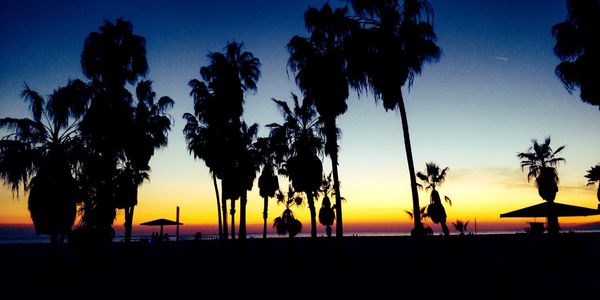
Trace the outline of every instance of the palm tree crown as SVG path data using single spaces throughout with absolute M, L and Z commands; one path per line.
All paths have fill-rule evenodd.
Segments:
M 588 170 L 586 175 L 585 176 L 588 180 L 588 185 L 589 185 L 593 186 L 595 183 L 600 183 L 600 164 L 594 166 L 589 170 Z M 599 184 L 597 194 L 597 198 L 600 203 L 600 184 Z
M 557 156 L 566 146 L 561 146 L 555 150 L 550 147 L 551 137 L 547 137 L 541 145 L 536 139 L 531 140 L 533 144 L 528 150 L 528 152 L 518 153 L 517 156 L 521 161 L 521 168 L 523 169 L 528 168 L 528 181 L 535 177 L 540 196 L 545 200 L 550 202 L 554 201 L 554 199 L 558 190 L 558 183 L 559 179 L 555 168 L 559 162 L 564 162 L 565 159 Z
M 598 48 L 598 36 L 600 36 L 600 3 L 596 0 L 567 0 L 568 15 L 565 21 L 557 24 L 552 27 L 552 34 L 556 40 L 554 48 L 554 54 L 563 61 L 555 68 L 555 73 L 561 80 L 569 93 L 572 93 L 576 88 L 580 88 L 580 97 L 582 101 L 597 106 L 600 110 L 600 89 L 598 84 L 600 77 L 600 48 Z

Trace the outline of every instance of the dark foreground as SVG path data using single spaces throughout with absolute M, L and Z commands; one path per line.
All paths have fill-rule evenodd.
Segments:
M 116 242 L 108 248 L 81 249 L 62 244 L 53 251 L 48 244 L 0 245 L 0 299 L 27 299 L 35 297 L 45 299 L 256 299 L 274 298 L 283 299 L 313 298 L 317 299 L 349 297 L 374 299 L 386 297 L 409 299 L 423 298 L 480 299 L 564 299 L 597 298 L 600 294 L 600 234 L 562 234 L 554 239 L 547 236 L 507 235 L 432 237 L 419 241 L 406 237 L 350 237 L 340 240 L 319 238 L 316 242 L 306 239 L 282 239 L 235 241 L 184 241 L 151 246 L 134 243 L 128 247 Z

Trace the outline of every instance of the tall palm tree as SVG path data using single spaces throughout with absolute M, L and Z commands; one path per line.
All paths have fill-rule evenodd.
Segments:
M 193 79 L 188 83 L 192 89 L 190 94 L 194 99 L 194 114 L 186 113 L 183 117 L 186 121 L 184 132 L 188 146 L 188 150 L 198 158 L 203 159 L 213 176 L 213 182 L 217 196 L 217 206 L 219 202 L 218 190 L 216 179 L 221 179 L 221 211 L 219 215 L 219 220 L 221 237 L 226 239 L 228 235 L 227 220 L 227 200 L 239 195 L 240 178 L 234 162 L 239 153 L 240 130 L 242 122 L 241 118 L 243 111 L 244 93 L 248 91 L 255 91 L 257 82 L 260 76 L 260 61 L 249 52 L 242 51 L 243 45 L 235 42 L 231 42 L 226 45 L 224 53 L 218 52 L 208 52 L 209 65 L 201 67 L 200 72 L 203 81 Z M 236 212 L 232 203 L 232 213 Z
M 257 173 L 260 169 L 261 159 L 255 143 L 258 128 L 258 124 L 255 123 L 248 127 L 245 122 L 242 121 L 240 133 L 241 136 L 239 148 L 240 152 L 237 158 L 241 185 L 240 192 L 240 213 L 239 236 L 240 239 L 246 239 L 246 216 L 247 196 L 247 192 L 252 190 L 254 181 Z
M 561 146 L 555 150 L 550 147 L 551 138 L 547 137 L 541 145 L 536 139 L 532 140 L 533 145 L 529 148 L 527 152 L 518 153 L 517 156 L 521 161 L 521 167 L 523 170 L 527 167 L 528 171 L 527 181 L 534 178 L 540 197 L 546 201 L 552 206 L 558 190 L 558 185 L 559 179 L 556 168 L 559 162 L 564 162 L 565 159 L 557 156 L 566 146 Z M 560 228 L 558 222 L 558 217 L 551 212 L 547 215 L 548 231 L 553 234 L 559 233 Z
M 32 117 L 19 119 L 7 117 L 0 119 L 0 128 L 13 132 L 0 139 L 0 178 L 18 197 L 20 188 L 29 193 L 28 207 L 37 234 L 50 234 L 52 243 L 57 243 L 59 235 L 63 236 L 71 231 L 76 215 L 76 203 L 81 201 L 78 182 L 76 178 L 76 169 L 82 158 L 83 146 L 78 130 L 79 123 L 88 103 L 87 86 L 80 80 L 68 81 L 66 86 L 60 87 L 45 99 L 26 85 L 21 95 L 28 102 Z
M 125 210 L 125 241 L 129 242 L 131 238 L 131 232 L 133 219 L 134 209 L 138 202 L 137 195 L 137 189 L 145 180 L 149 179 L 149 174 L 150 168 L 149 163 L 151 158 L 154 154 L 155 149 L 159 149 L 165 147 L 168 142 L 168 132 L 171 127 L 171 119 L 167 112 L 174 105 L 174 101 L 170 98 L 166 96 L 156 99 L 156 94 L 152 89 L 152 81 L 145 80 L 138 83 L 136 89 L 137 105 L 132 107 L 133 113 L 133 121 L 129 136 L 129 141 L 126 145 L 125 150 L 125 159 L 122 163 L 116 203 L 116 207 Z
M 346 112 L 350 85 L 349 72 L 346 54 L 346 42 L 356 23 L 347 17 L 348 7 L 333 10 L 327 3 L 320 9 L 310 8 L 304 13 L 305 27 L 311 33 L 309 37 L 294 36 L 288 44 L 289 57 L 288 66 L 295 74 L 295 80 L 307 100 L 314 104 L 323 122 L 326 140 L 325 149 L 326 154 L 331 158 L 337 209 L 336 236 L 343 237 L 342 207 L 338 166 L 339 149 L 337 141 L 338 133 L 336 118 Z
M 427 190 L 431 189 L 430 203 L 427 207 L 427 215 L 435 224 L 440 223 L 445 236 L 449 236 L 449 230 L 446 224 L 446 213 L 441 201 L 439 193 L 436 189 L 436 187 L 441 185 L 445 180 L 447 175 L 448 167 L 441 169 L 437 164 L 430 162 L 426 164 L 426 169 L 425 173 L 417 172 L 416 176 L 423 182 L 423 185 L 419 184 L 419 187 Z M 451 205 L 451 200 L 446 195 L 443 199 Z
M 560 78 L 568 92 L 571 93 L 578 87 L 580 91 L 580 97 L 582 101 L 596 106 L 600 109 L 600 90 L 598 83 L 600 80 L 600 48 L 598 48 L 598 36 L 600 36 L 600 2 L 596 0 L 566 0 L 568 13 L 565 21 L 557 24 L 552 27 L 552 34 L 556 41 L 554 48 L 554 52 L 558 58 L 563 61 L 555 68 L 556 75 Z
M 80 127 L 89 153 L 84 166 L 85 182 L 87 193 L 80 226 L 83 232 L 91 232 L 107 238 L 112 236 L 113 232 L 112 226 L 115 216 L 116 195 L 118 187 L 116 178 L 119 172 L 119 165 L 123 160 L 130 135 L 129 129 L 133 127 L 133 117 L 131 107 L 133 100 L 131 93 L 125 87 L 126 83 L 135 84 L 140 76 L 146 75 L 148 68 L 146 56 L 146 43 L 144 38 L 133 33 L 133 24 L 118 18 L 114 24 L 106 20 L 97 32 L 91 32 L 85 40 L 81 58 L 81 64 L 84 75 L 92 81 L 92 100 Z
M 278 177 L 276 173 L 277 161 L 275 153 L 270 138 L 258 138 L 255 147 L 261 160 L 262 170 L 258 180 L 259 193 L 263 200 L 263 239 L 266 239 L 267 235 L 268 202 L 269 198 L 273 198 L 279 189 Z
M 291 109 L 286 101 L 272 99 L 276 104 L 281 112 L 285 121 L 281 124 L 273 123 L 266 126 L 272 129 L 270 136 L 274 147 L 286 148 L 285 154 L 280 157 L 285 161 L 281 170 L 290 180 L 292 186 L 297 193 L 305 193 L 310 212 L 311 222 L 311 238 L 317 238 L 317 220 L 315 204 L 315 198 L 322 183 L 323 169 L 321 161 L 319 157 L 323 152 L 323 140 L 320 133 L 322 126 L 321 119 L 317 117 L 317 113 L 311 102 L 304 98 L 301 106 L 296 95 L 292 93 L 292 98 L 295 106 Z
M 440 48 L 435 44 L 436 36 L 433 27 L 433 8 L 427 0 L 406 0 L 402 1 L 394 0 L 371 1 L 363 0 L 350 0 L 353 10 L 357 15 L 353 17 L 360 23 L 361 30 L 355 31 L 351 40 L 350 55 L 353 67 L 353 80 L 359 82 L 358 86 L 369 88 L 376 101 L 382 100 L 385 111 L 398 109 L 400 113 L 413 201 L 413 214 L 418 214 L 420 210 L 410 136 L 406 109 L 402 92 L 402 87 L 406 85 L 410 88 L 416 76 L 421 74 L 424 62 L 437 62 L 441 54 Z M 413 234 L 422 234 L 423 226 L 420 218 L 415 217 Z
M 222 239 L 226 239 L 228 235 L 227 223 L 226 204 L 224 200 L 221 207 L 217 182 L 217 178 L 222 179 L 223 173 L 224 158 L 220 149 L 224 148 L 224 143 L 223 128 L 219 127 L 218 117 L 220 113 L 217 101 L 213 94 L 204 82 L 194 79 L 189 82 L 189 85 L 192 89 L 189 95 L 193 97 L 194 105 L 194 113 L 186 113 L 182 116 L 186 121 L 183 131 L 187 144 L 188 151 L 196 158 L 203 160 L 210 171 L 216 195 L 217 205 L 219 237 Z
M 588 179 L 588 185 L 592 186 L 596 183 L 599 183 L 597 194 L 597 198 L 600 203 L 600 164 L 597 165 L 592 167 L 590 167 L 592 168 L 586 172 L 588 173 L 584 176 Z

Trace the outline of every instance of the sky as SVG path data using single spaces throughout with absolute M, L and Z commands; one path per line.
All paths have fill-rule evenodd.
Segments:
M 447 180 L 438 190 L 453 200 L 453 206 L 445 205 L 449 222 L 476 220 L 482 230 L 522 229 L 530 219 L 499 219 L 501 213 L 542 202 L 534 185 L 521 170 L 515 154 L 528 150 L 533 138 L 540 140 L 551 135 L 553 147 L 567 145 L 562 153 L 567 162 L 558 166 L 560 183 L 556 201 L 593 208 L 597 206 L 595 187 L 586 187 L 585 172 L 600 161 L 600 110 L 579 100 L 578 93 L 568 94 L 553 71 L 559 61 L 552 53 L 551 26 L 566 19 L 565 0 L 521 1 L 431 0 L 435 13 L 434 26 L 443 55 L 438 63 L 427 65 L 410 89 L 404 88 L 415 168 L 422 171 L 429 160 L 449 169 Z M 326 1 L 110 1 L 27 1 L 5 0 L 0 3 L 0 117 L 28 117 L 27 104 L 18 97 L 25 83 L 45 96 L 71 79 L 84 79 L 79 62 L 85 36 L 98 29 L 105 19 L 113 22 L 120 17 L 133 22 L 134 33 L 146 37 L 150 79 L 158 96 L 169 96 L 177 102 L 170 112 L 175 122 L 169 137 L 169 146 L 157 152 L 151 161 L 151 180 L 140 187 L 134 225 L 157 218 L 175 218 L 175 206 L 181 206 L 181 220 L 186 224 L 204 225 L 207 231 L 216 232 L 217 212 L 211 178 L 205 165 L 188 154 L 183 136 L 183 113 L 192 111 L 192 101 L 187 84 L 190 79 L 199 78 L 199 68 L 207 64 L 208 51 L 221 51 L 228 41 L 243 42 L 245 49 L 260 59 L 262 75 L 256 92 L 248 94 L 245 103 L 244 120 L 262 125 L 258 136 L 267 136 L 265 124 L 283 121 L 271 98 L 289 100 L 291 92 L 300 93 L 286 67 L 288 55 L 286 44 L 293 35 L 307 35 L 302 15 L 309 6 L 321 7 Z M 337 120 L 341 131 L 339 168 L 346 230 L 409 231 L 411 222 L 404 210 L 413 209 L 399 112 L 387 112 L 370 97 L 352 92 L 348 100 L 349 110 Z M 0 188 L 0 224 L 30 224 L 26 194 L 16 198 L 6 185 Z M 256 185 L 249 195 L 247 214 L 250 230 L 257 230 L 262 222 L 262 202 Z M 295 208 L 295 213 L 308 230 L 310 222 L 307 206 Z M 561 223 L 600 222 L 600 217 L 562 218 Z M 269 223 L 285 209 L 271 200 L 269 206 Z M 429 202 L 429 194 L 420 191 L 421 206 Z M 114 227 L 122 227 L 124 213 L 120 211 Z M 327 174 L 332 168 L 327 157 L 323 162 Z M 333 7 L 344 5 L 344 1 L 329 1 Z M 280 186 L 287 189 L 287 180 L 280 176 Z M 440 227 L 429 223 L 438 232 Z

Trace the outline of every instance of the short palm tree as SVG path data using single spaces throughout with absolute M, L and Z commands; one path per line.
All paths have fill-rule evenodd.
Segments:
M 449 236 L 449 231 L 446 222 L 446 213 L 441 201 L 439 193 L 436 189 L 436 187 L 441 185 L 446 179 L 448 168 L 441 169 L 438 165 L 432 162 L 426 163 L 426 169 L 425 173 L 417 172 L 416 176 L 424 183 L 418 186 L 426 190 L 431 189 L 430 203 L 427 207 L 427 213 L 430 219 L 435 223 L 439 223 L 441 226 L 445 236 Z M 451 206 L 452 202 L 446 195 L 444 198 Z
M 441 54 L 440 48 L 435 44 L 436 36 L 433 27 L 433 8 L 427 0 L 385 0 L 381 1 L 351 0 L 351 4 L 356 14 L 355 18 L 360 24 L 361 30 L 355 31 L 351 40 L 351 62 L 354 67 L 353 78 L 357 86 L 370 89 L 376 101 L 381 98 L 385 111 L 399 109 L 402 124 L 403 134 L 413 201 L 413 213 L 417 214 L 420 210 L 412 151 L 410 139 L 407 115 L 402 91 L 402 87 L 408 84 L 409 90 L 415 77 L 421 74 L 423 65 L 428 62 L 437 62 Z M 420 234 L 422 229 L 421 218 L 413 218 L 414 224 L 413 233 Z
M 333 192 L 333 184 L 331 174 L 329 176 L 323 179 L 322 184 L 319 191 L 323 194 L 322 205 L 319 211 L 319 216 L 318 214 L 319 221 L 322 225 L 326 226 L 326 233 L 328 237 L 332 236 L 332 226 L 335 220 L 335 206 L 331 206 L 330 196 Z
M 467 222 L 460 221 L 462 220 L 458 220 L 454 223 L 452 223 L 454 227 L 458 232 L 459 230 L 460 235 L 465 235 L 466 230 L 467 232 L 468 223 L 469 225 L 469 220 L 465 221 Z
M 275 123 L 267 125 L 271 130 L 270 138 L 275 149 L 285 149 L 278 152 L 286 152 L 279 156 L 283 163 L 282 173 L 288 176 L 295 191 L 299 193 L 305 193 L 310 212 L 311 220 L 311 237 L 316 239 L 317 235 L 315 197 L 321 185 L 323 169 L 321 161 L 319 157 L 323 150 L 323 141 L 320 135 L 322 124 L 312 104 L 305 98 L 301 105 L 296 95 L 292 94 L 294 105 L 293 109 L 290 108 L 287 102 L 274 99 L 284 118 L 285 122 L 282 124 Z
M 600 164 L 597 165 L 592 167 L 590 167 L 592 168 L 586 172 L 588 173 L 584 176 L 588 179 L 588 185 L 592 186 L 596 183 L 598 183 L 599 184 L 597 192 L 597 198 L 600 203 Z
M 282 203 L 286 206 L 281 216 L 274 219 L 273 227 L 276 228 L 278 235 L 284 235 L 288 234 L 291 239 L 301 232 L 302 228 L 302 223 L 296 219 L 291 209 L 292 206 L 296 205 L 300 205 L 302 202 L 302 198 L 296 195 L 295 191 L 290 186 L 286 197 L 281 191 L 278 191 L 276 195 L 278 203 Z
M 85 111 L 89 99 L 87 87 L 81 80 L 75 80 L 55 90 L 46 100 L 26 85 L 21 95 L 30 105 L 32 117 L 19 119 L 7 117 L 0 119 L 0 128 L 7 129 L 13 132 L 0 139 L 0 179 L 18 195 L 21 187 L 29 193 L 28 206 L 35 229 L 38 234 L 50 234 L 52 243 L 58 242 L 59 234 L 63 236 L 71 231 L 76 215 L 76 204 L 81 201 L 81 195 L 76 177 L 76 168 L 82 162 L 83 144 L 78 130 L 79 122 Z
M 568 12 L 566 21 L 557 24 L 552 27 L 552 34 L 556 40 L 554 48 L 554 54 L 563 61 L 555 68 L 556 75 L 560 78 L 568 92 L 571 93 L 578 87 L 580 91 L 580 97 L 582 101 L 596 106 L 600 109 L 600 89 L 598 83 L 600 68 L 600 50 L 598 47 L 598 36 L 600 36 L 600 3 L 596 0 L 566 0 Z
M 304 15 L 306 29 L 311 33 L 309 37 L 294 36 L 288 44 L 289 57 L 288 66 L 295 74 L 295 80 L 307 100 L 313 102 L 322 120 L 326 139 L 325 152 L 331 158 L 337 209 L 336 236 L 343 237 L 342 207 L 338 166 L 339 161 L 338 130 L 336 123 L 336 118 L 346 112 L 350 85 L 348 64 L 346 54 L 346 41 L 356 23 L 347 17 L 348 7 L 333 9 L 326 3 L 321 9 L 309 8 Z
M 559 162 L 565 162 L 564 158 L 557 156 L 566 146 L 561 146 L 555 150 L 550 147 L 551 138 L 547 137 L 542 144 L 535 139 L 532 140 L 532 145 L 526 152 L 516 154 L 521 161 L 521 169 L 528 168 L 528 181 L 534 178 L 540 197 L 552 205 L 558 191 L 558 185 L 559 179 L 556 168 Z M 558 233 L 560 229 L 557 216 L 551 212 L 547 215 L 548 231 L 553 234 Z
M 279 189 L 278 177 L 276 173 L 276 160 L 273 149 L 271 145 L 271 140 L 268 138 L 258 138 L 255 146 L 261 160 L 262 170 L 258 180 L 259 194 L 264 199 L 263 208 L 263 239 L 266 239 L 267 235 L 268 202 L 269 198 L 273 198 Z

